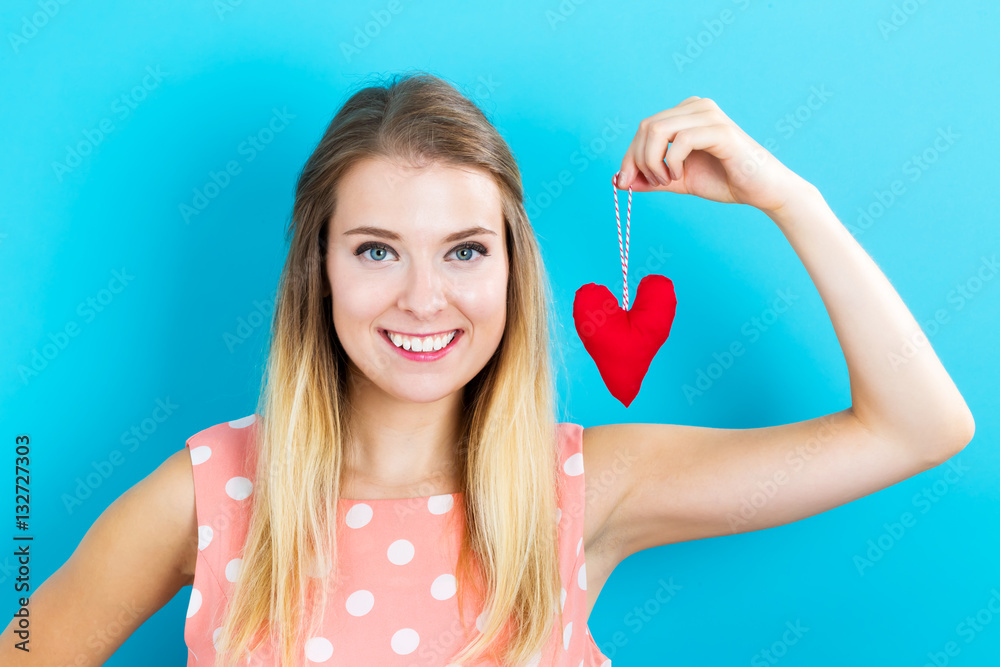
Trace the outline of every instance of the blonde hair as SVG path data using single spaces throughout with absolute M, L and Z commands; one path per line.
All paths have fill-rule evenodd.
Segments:
M 556 514 L 558 453 L 556 449 L 553 375 L 550 356 L 550 287 L 537 242 L 524 207 L 520 173 L 509 146 L 479 108 L 445 80 L 421 71 L 355 92 L 335 115 L 299 176 L 289 228 L 290 245 L 279 283 L 257 413 L 261 416 L 256 438 L 256 479 L 242 566 L 217 639 L 219 664 L 230 665 L 270 640 L 276 642 L 282 665 L 300 664 L 303 642 L 322 623 L 331 576 L 337 572 L 336 517 L 347 443 L 352 433 L 347 357 L 334 329 L 325 271 L 326 235 L 337 200 L 337 183 L 353 164 L 365 158 L 386 158 L 418 165 L 431 163 L 478 168 L 493 177 L 501 196 L 509 264 L 506 327 L 495 354 L 463 390 L 464 409 L 458 467 L 466 520 L 456 576 L 461 623 L 468 628 L 461 604 L 467 585 L 477 589 L 487 613 L 483 629 L 447 661 L 471 664 L 485 653 L 502 664 L 521 664 L 540 655 L 554 628 L 562 626 Z M 319 562 L 331 568 L 318 579 L 307 574 Z

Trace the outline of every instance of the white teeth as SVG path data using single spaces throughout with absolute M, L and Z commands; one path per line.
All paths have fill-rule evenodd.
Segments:
M 388 336 L 397 347 L 417 352 L 426 351 L 437 351 L 448 345 L 457 333 L 457 330 L 448 334 L 421 338 L 413 338 L 392 332 L 387 332 Z

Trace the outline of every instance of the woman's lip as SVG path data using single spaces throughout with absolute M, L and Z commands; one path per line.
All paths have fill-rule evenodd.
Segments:
M 449 334 L 455 331 L 461 332 L 462 330 L 458 328 L 454 329 L 446 330 L 434 333 L 420 334 L 409 333 L 386 329 L 382 327 L 381 331 L 388 333 L 390 332 L 396 334 L 414 338 L 423 338 L 431 336 L 436 336 Z
M 438 350 L 434 350 L 417 352 L 396 346 L 393 342 L 388 334 L 388 330 L 383 329 L 380 337 L 384 339 L 397 353 L 410 360 L 424 362 L 436 361 L 449 353 L 463 336 L 463 331 L 459 328 L 456 333 L 450 340 L 447 345 Z

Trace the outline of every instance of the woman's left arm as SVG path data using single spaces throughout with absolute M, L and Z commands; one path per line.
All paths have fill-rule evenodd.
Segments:
M 694 97 L 667 111 L 643 121 L 620 173 L 618 187 L 642 191 L 661 190 L 695 195 L 718 201 L 749 204 L 761 210 L 778 226 L 804 265 L 824 303 L 845 357 L 849 375 L 853 411 L 863 424 L 882 438 L 904 443 L 925 459 L 937 456 L 943 444 L 971 440 L 975 428 L 971 412 L 916 321 L 885 275 L 831 210 L 817 188 L 784 166 L 738 127 L 710 99 Z M 663 159 L 659 143 L 673 130 L 675 140 Z
M 762 210 L 782 231 L 807 269 L 826 307 L 848 365 L 852 405 L 845 410 L 794 423 L 746 429 L 728 429 L 672 424 L 609 424 L 586 427 L 583 432 L 587 491 L 585 539 L 588 551 L 599 546 L 614 564 L 637 551 L 665 544 L 772 527 L 811 516 L 876 491 L 947 461 L 971 441 L 975 429 L 972 414 L 915 320 L 884 275 L 828 207 L 818 189 L 788 169 L 737 126 L 710 99 L 694 97 L 642 121 L 616 177 L 617 188 L 690 194 L 716 201 L 747 204 Z
M 845 226 L 839 221 L 816 188 L 810 186 L 793 196 L 778 210 L 764 211 L 781 230 L 806 268 L 824 303 L 843 351 L 849 373 L 852 409 L 862 423 L 881 437 L 904 443 L 926 458 L 935 455 L 944 443 L 967 443 L 972 439 L 975 427 L 971 411 L 913 316 L 886 277 Z

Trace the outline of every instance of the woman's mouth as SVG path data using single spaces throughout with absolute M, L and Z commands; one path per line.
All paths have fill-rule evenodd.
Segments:
M 464 332 L 460 329 L 445 333 L 432 336 L 420 337 L 409 336 L 386 330 L 380 329 L 381 337 L 396 350 L 399 354 L 408 359 L 416 361 L 433 361 L 442 357 L 453 349 L 456 343 L 461 337 Z

